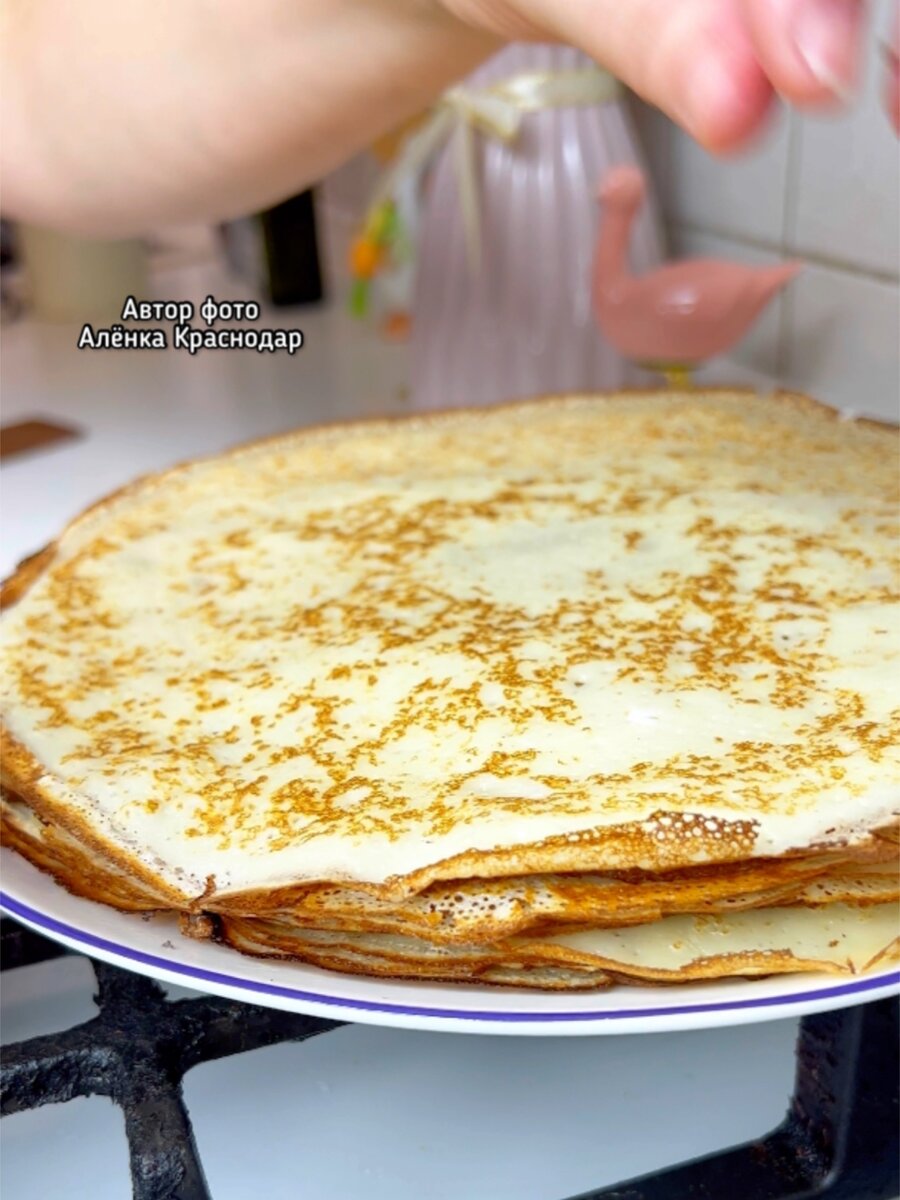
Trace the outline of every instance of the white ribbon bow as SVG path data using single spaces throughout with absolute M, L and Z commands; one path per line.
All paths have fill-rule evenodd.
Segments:
M 390 198 L 401 178 L 419 173 L 443 145 L 452 139 L 455 164 L 470 268 L 476 270 L 480 260 L 480 225 L 475 132 L 512 144 L 518 136 L 523 114 L 549 108 L 581 106 L 610 101 L 620 93 L 616 79 L 600 69 L 589 68 L 581 70 L 523 73 L 484 89 L 454 87 L 444 94 L 430 119 L 407 140 L 398 158 L 381 179 L 372 200 L 372 210 Z

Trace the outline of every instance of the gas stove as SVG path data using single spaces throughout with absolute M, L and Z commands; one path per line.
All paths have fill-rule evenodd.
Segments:
M 122 1114 L 133 1200 L 217 1200 L 254 1195 L 318 1197 L 429 1196 L 475 1200 L 506 1196 L 562 1198 L 567 1181 L 595 1170 L 601 1186 L 579 1191 L 579 1200 L 676 1200 L 690 1196 L 744 1200 L 821 1197 L 831 1200 L 892 1200 L 900 1187 L 898 1135 L 898 1003 L 892 999 L 803 1019 L 796 1034 L 795 1080 L 786 1114 L 771 1132 L 738 1146 L 619 1185 L 606 1183 L 630 1159 L 621 1142 L 641 1144 L 643 1162 L 652 1164 L 679 1125 L 678 1108 L 665 1112 L 665 1095 L 681 1084 L 681 1112 L 709 1111 L 710 1037 L 718 1040 L 731 1076 L 723 1108 L 746 1115 L 757 1103 L 759 1049 L 788 1059 L 784 1022 L 749 1029 L 566 1042 L 387 1033 L 201 995 L 169 994 L 156 982 L 77 956 L 4 918 L 2 944 L 6 1026 L 33 1025 L 37 1007 L 57 999 L 54 1025 L 69 1014 L 64 1027 L 8 1044 L 2 1061 L 2 1114 L 17 1121 L 51 1111 L 41 1134 L 20 1126 L 4 1139 L 3 1186 L 20 1200 L 41 1196 L 127 1196 L 130 1184 L 112 1167 L 122 1148 L 121 1133 L 101 1147 L 102 1175 L 93 1182 L 59 1137 L 65 1105 L 100 1097 Z M 504 1111 L 498 1120 L 483 1089 L 486 1062 L 507 1075 Z M 547 1113 L 567 1111 L 581 1144 L 548 1138 Z M 217 1092 L 194 1086 L 193 1075 L 223 1062 L 232 1064 Z M 418 1062 L 419 1087 L 397 1104 L 396 1083 L 410 1075 L 410 1049 L 425 1052 Z M 319 1102 L 313 1123 L 332 1122 L 323 1139 L 309 1137 L 310 1082 Z M 354 1118 L 364 1092 L 381 1097 L 362 1128 Z M 657 1060 L 659 1086 L 629 1115 L 636 1094 L 653 1081 L 651 1060 Z M 287 1111 L 297 1120 L 286 1149 L 280 1135 Z M 70 967 L 76 966 L 96 1010 L 91 1015 Z M 447 1092 L 458 1094 L 459 1119 L 447 1121 Z M 545 1153 L 526 1174 L 521 1168 L 542 1142 Z M 441 1168 L 452 1153 L 460 1156 L 452 1177 Z M 581 1068 L 566 1079 L 574 1048 Z M 595 1067 L 592 1090 L 583 1071 L 587 1061 Z M 348 1042 L 356 1031 L 356 1053 L 348 1060 Z M 85 1019 L 68 1024 L 81 1005 Z M 246 1091 L 258 1093 L 249 1113 Z M 313 1038 L 320 1053 L 303 1052 Z M 472 1141 L 474 1114 L 481 1136 Z

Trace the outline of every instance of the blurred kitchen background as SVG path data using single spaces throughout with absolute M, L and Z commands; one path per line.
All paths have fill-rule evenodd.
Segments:
M 73 391 L 118 389 L 121 404 L 137 405 L 161 388 L 186 404 L 207 384 L 233 396 L 233 403 L 274 404 L 265 432 L 290 424 L 292 402 L 298 404 L 295 423 L 417 404 L 409 386 L 414 263 L 376 276 L 366 317 L 352 320 L 351 246 L 362 230 L 374 187 L 403 142 L 398 133 L 352 160 L 313 190 L 267 214 L 216 229 L 192 227 L 154 232 L 143 245 L 83 247 L 44 231 L 3 229 L 3 420 L 43 407 L 73 403 Z M 755 148 L 725 160 L 709 156 L 660 114 L 627 96 L 616 104 L 633 122 L 633 134 L 626 136 L 607 123 L 604 167 L 616 159 L 616 146 L 644 161 L 651 186 L 650 212 L 643 218 L 658 240 L 637 256 L 645 268 L 663 257 L 715 257 L 760 266 L 797 258 L 804 262 L 802 273 L 771 301 L 748 334 L 699 378 L 781 385 L 805 391 L 835 406 L 893 421 L 898 416 L 898 329 L 900 325 L 900 158 L 897 141 L 883 110 L 880 55 L 886 30 L 873 28 L 862 92 L 846 113 L 812 117 L 781 111 Z M 191 362 L 185 354 L 75 351 L 75 337 L 83 319 L 111 325 L 128 290 L 146 298 L 261 297 L 280 305 L 274 324 L 305 328 L 307 346 L 297 357 L 212 351 Z M 561 289 L 589 286 L 592 239 L 584 234 L 576 248 L 582 278 L 554 280 Z M 578 377 L 577 386 L 607 386 L 618 381 L 601 366 Z M 585 157 L 587 141 L 562 133 L 563 151 Z M 505 205 L 519 184 L 485 177 L 484 187 L 509 188 L 497 201 Z M 531 390 L 572 386 L 549 371 Z M 622 382 L 653 382 L 654 376 L 623 368 Z M 565 194 L 553 195 L 561 226 L 569 222 Z M 536 255 L 541 247 L 522 245 L 521 256 Z M 415 250 L 415 219 L 406 237 Z M 459 338 L 456 328 L 434 335 Z M 584 338 L 601 339 L 594 326 Z M 553 267 L 540 263 L 545 280 Z M 304 395 L 316 411 L 306 414 Z M 572 324 L 568 312 L 556 322 Z
M 222 228 L 193 226 L 153 231 L 133 244 L 91 244 L 4 222 L 0 266 L 0 423 L 2 427 L 2 571 L 45 544 L 80 508 L 139 474 L 304 424 L 545 392 L 660 383 L 663 377 L 625 361 L 600 331 L 592 305 L 592 263 L 600 216 L 596 187 L 618 161 L 643 165 L 649 192 L 626 239 L 635 270 L 651 272 L 666 258 L 715 257 L 750 268 L 798 258 L 803 270 L 773 296 L 747 334 L 699 368 L 697 383 L 800 389 L 842 410 L 896 422 L 900 408 L 900 158 L 897 139 L 882 105 L 887 5 L 871 31 L 861 92 L 845 112 L 815 117 L 780 111 L 756 147 L 728 159 L 715 159 L 600 72 L 576 105 L 525 108 L 513 139 L 472 131 L 481 267 L 471 271 L 471 229 L 461 216 L 460 179 L 452 142 L 445 141 L 394 186 L 391 222 L 372 201 L 380 184 L 432 118 L 427 114 L 383 138 L 305 194 Z M 306 342 L 298 354 L 213 349 L 189 353 L 170 349 L 76 349 L 83 322 L 102 328 L 117 323 L 127 294 L 157 300 L 261 299 L 264 312 L 252 326 L 303 330 Z M 582 90 L 587 61 L 560 47 L 511 47 L 466 82 L 471 92 L 510 78 L 565 73 Z M 381 262 L 378 241 L 389 225 L 394 257 Z
M 728 358 L 739 368 L 732 376 L 743 380 L 754 376 L 806 392 L 834 406 L 897 422 L 900 410 L 900 150 L 884 109 L 880 52 L 885 30 L 873 30 L 861 92 L 848 110 L 835 116 L 807 116 L 780 110 L 766 135 L 750 150 L 725 159 L 710 156 L 662 114 L 631 98 L 630 108 L 660 208 L 667 254 L 673 257 L 713 257 L 760 265 L 798 258 L 806 265 L 796 280 L 773 302 Z M 360 157 L 335 174 L 320 191 L 320 211 L 329 235 L 328 273 L 337 278 L 344 269 L 345 247 L 360 219 L 360 198 L 367 196 L 378 171 L 371 158 Z M 716 378 L 729 379 L 728 369 L 720 366 Z
M 669 245 L 677 255 L 711 255 L 767 264 L 785 257 L 805 260 L 805 270 L 771 306 L 735 352 L 736 361 L 839 407 L 897 421 L 900 386 L 898 339 L 900 328 L 900 152 L 883 107 L 883 79 L 873 46 L 861 95 L 847 114 L 827 119 L 781 113 L 759 148 L 731 160 L 714 160 L 658 114 L 642 110 L 639 123 L 664 209 Z

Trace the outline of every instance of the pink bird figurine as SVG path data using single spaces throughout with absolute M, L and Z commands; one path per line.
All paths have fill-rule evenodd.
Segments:
M 629 241 L 632 225 L 645 197 L 645 182 L 640 170 L 628 164 L 610 169 L 598 194 L 604 211 L 595 250 L 593 281 L 593 303 L 596 320 L 609 341 L 625 356 L 650 369 L 662 372 L 671 384 L 687 384 L 693 366 L 728 349 L 745 334 L 767 304 L 801 268 L 800 262 L 788 262 L 764 269 L 712 258 L 669 263 L 640 276 L 632 276 L 629 265 Z

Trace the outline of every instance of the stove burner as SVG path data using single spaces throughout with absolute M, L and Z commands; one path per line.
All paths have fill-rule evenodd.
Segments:
M 91 1094 L 109 1097 L 124 1110 L 135 1200 L 210 1200 L 180 1085 L 185 1072 L 202 1062 L 285 1041 L 301 1041 L 341 1026 L 341 1022 L 296 1015 L 213 997 L 170 1001 L 155 982 L 91 959 L 97 982 L 98 1016 L 72 1029 L 5 1047 L 0 1075 L 2 1115 Z M 802 1019 L 798 1041 L 795 1089 L 785 1121 L 767 1137 L 636 1180 L 584 1194 L 572 1200 L 868 1200 L 892 1200 L 900 1194 L 900 1065 L 897 1002 L 890 999 Z M 0 925 L 3 970 L 37 963 L 69 952 L 6 918 Z
M 214 997 L 168 1000 L 158 983 L 91 959 L 97 982 L 98 1016 L 72 1029 L 4 1047 L 0 1079 L 0 1116 L 46 1104 L 91 1095 L 107 1096 L 123 1109 L 129 1149 L 134 1200 L 210 1200 L 181 1089 L 182 1076 L 198 1063 L 289 1040 L 300 1041 L 340 1026 L 339 1022 L 292 1014 Z M 4 970 L 52 959 L 68 951 L 4 917 L 0 934 Z

